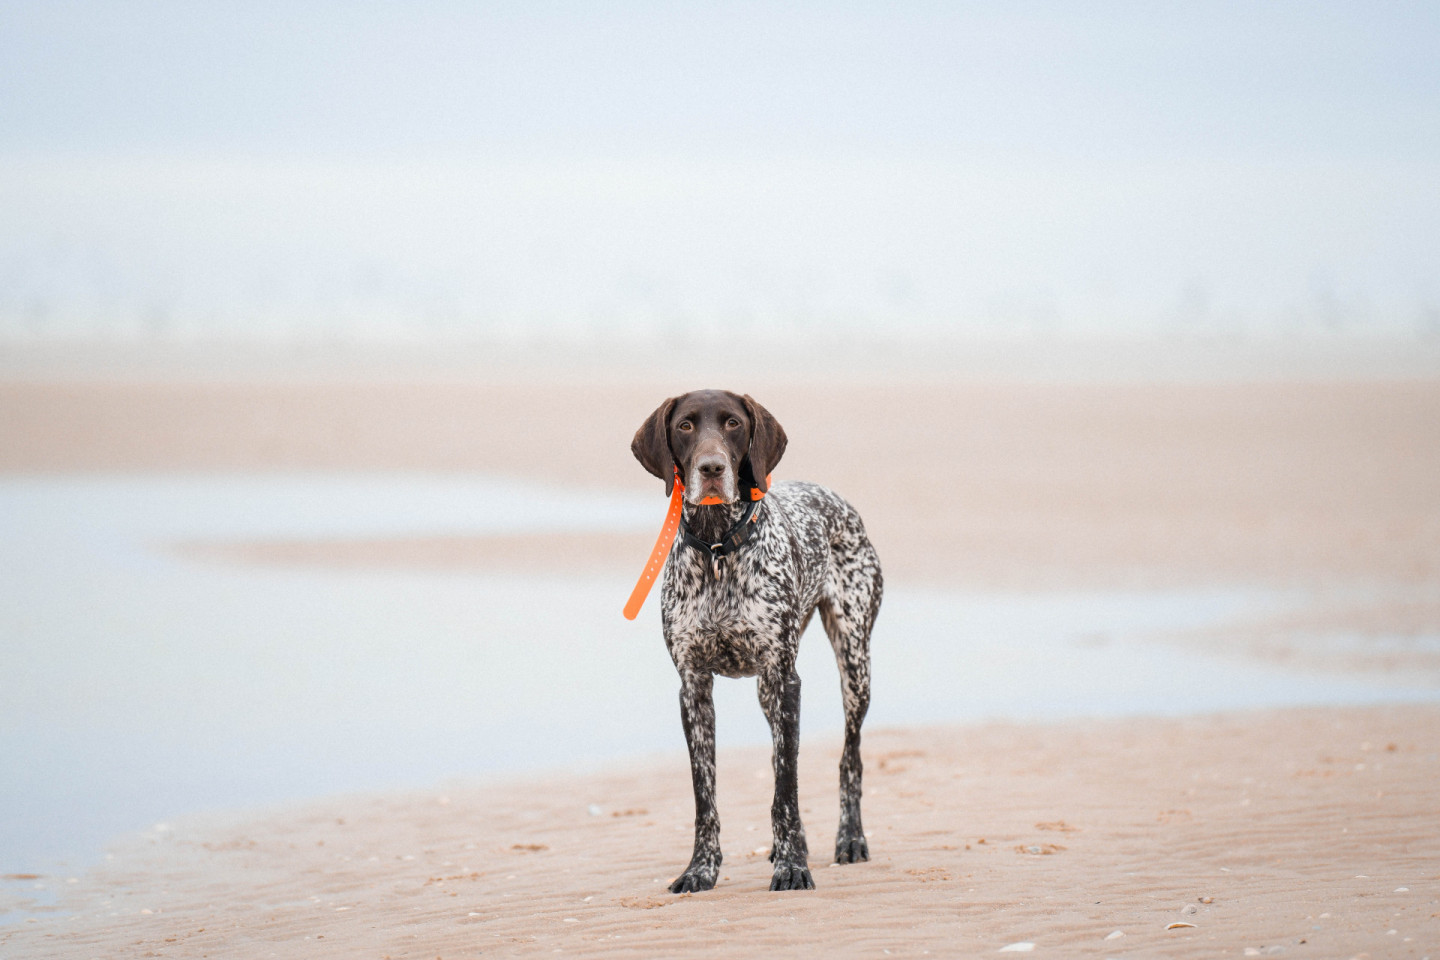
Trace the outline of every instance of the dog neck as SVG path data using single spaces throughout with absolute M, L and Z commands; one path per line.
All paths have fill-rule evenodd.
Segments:
M 683 515 L 686 526 L 697 536 L 710 542 L 717 542 L 739 519 L 746 507 L 745 502 L 736 500 L 735 502 L 709 505 L 684 504 Z

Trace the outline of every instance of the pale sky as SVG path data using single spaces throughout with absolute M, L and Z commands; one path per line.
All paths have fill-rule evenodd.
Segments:
M 1177 324 L 1239 329 L 1440 329 L 1440 4 L 1413 3 L 735 4 L 140 3 L 0 3 L 0 337 L 120 330 L 182 335 L 242 327 L 297 337 L 309 332 L 560 328 L 633 335 L 736 318 L 761 330 L 816 323 L 840 328 L 1153 330 Z

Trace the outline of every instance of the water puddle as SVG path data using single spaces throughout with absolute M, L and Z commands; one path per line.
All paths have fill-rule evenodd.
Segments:
M 663 506 L 648 497 L 588 496 L 477 477 L 310 475 L 96 477 L 0 480 L 0 874 L 44 874 L 25 897 L 99 859 L 106 839 L 194 809 L 244 807 L 339 792 L 431 784 L 449 777 L 551 766 L 593 766 L 622 755 L 683 749 L 672 668 L 663 647 L 654 597 L 635 624 L 618 613 L 640 564 L 599 578 L 541 579 L 450 571 L 268 567 L 190 559 L 163 548 L 172 542 L 655 529 Z M 1440 699 L 1436 689 L 1389 676 L 1308 672 L 1264 661 L 1209 655 L 1202 646 L 1154 642 L 1154 636 L 1199 631 L 1292 608 L 1298 597 L 1263 591 L 1092 592 L 1006 594 L 915 590 L 893 584 L 874 637 L 874 690 L 869 725 L 1205 712 L 1226 709 Z M 803 726 L 810 737 L 840 730 L 841 708 L 834 662 L 818 624 L 802 643 Z M 750 681 L 717 681 L 720 745 L 769 742 Z

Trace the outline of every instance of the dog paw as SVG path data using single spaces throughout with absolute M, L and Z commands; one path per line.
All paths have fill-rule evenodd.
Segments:
M 835 858 L 835 863 L 855 863 L 869 860 L 868 844 L 862 832 L 850 835 L 842 834 L 837 838 Z
M 770 887 L 770 891 L 807 890 L 814 890 L 815 885 L 810 871 L 806 865 L 781 862 L 775 869 Z
M 675 894 L 699 892 L 710 890 L 715 886 L 718 869 L 709 869 L 691 866 L 679 877 L 669 885 L 669 891 Z

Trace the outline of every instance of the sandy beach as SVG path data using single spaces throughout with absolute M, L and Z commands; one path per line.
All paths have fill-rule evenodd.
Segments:
M 674 898 L 663 888 L 689 855 L 689 779 L 681 754 L 631 759 L 596 771 L 458 781 L 423 790 L 332 797 L 267 809 L 187 815 L 115 842 L 103 863 L 73 876 L 32 878 L 60 895 L 53 906 L 0 929 L 0 957 L 462 957 L 483 955 L 976 956 L 1007 948 L 1040 956 L 1440 957 L 1440 695 L 1425 704 L 1245 711 L 1210 716 L 867 729 L 865 814 L 874 859 L 865 865 L 826 867 L 836 814 L 835 741 L 802 738 L 801 793 L 818 891 L 768 894 L 768 755 L 748 747 L 721 753 L 720 798 L 726 866 L 715 892 Z M 1370 673 L 1440 689 L 1440 381 L 1422 378 L 1263 379 L 1257 382 L 1063 383 L 859 379 L 801 383 L 771 374 L 743 384 L 784 422 L 792 440 L 781 473 L 831 484 L 860 507 L 894 586 L 1027 591 L 1265 585 L 1313 598 L 1303 609 L 1169 638 L 1174 644 L 1316 674 Z M 384 378 L 13 378 L 0 384 L 0 471 L 9 477 L 285 470 L 470 472 L 590 490 L 654 493 L 657 526 L 664 500 L 628 454 L 629 435 L 660 399 L 688 384 L 569 376 L 492 381 L 410 375 Z M 180 558 L 277 570 L 521 571 L 551 580 L 638 569 L 653 533 L 601 532 L 448 536 L 284 537 L 166 544 Z
M 777 896 L 767 889 L 769 761 L 763 752 L 729 753 L 719 769 L 725 867 L 714 892 L 672 897 L 663 888 L 690 850 L 689 783 L 683 760 L 629 766 L 603 775 L 322 800 L 298 808 L 176 824 L 121 843 L 106 862 L 73 886 L 72 917 L 0 932 L 6 956 L 466 957 L 483 955 L 678 956 L 980 956 L 1023 942 L 1041 956 L 1213 957 L 1218 956 L 1423 957 L 1440 944 L 1440 841 L 1433 826 L 1440 751 L 1440 708 L 1252 713 L 1146 724 L 1112 722 L 874 732 L 867 737 L 866 821 L 874 856 L 869 863 L 817 869 L 817 891 Z M 802 747 L 802 802 L 817 867 L 835 822 L 837 743 L 810 743 Z
M 1440 960 L 1440 58 L 1440 3 L 956 4 L 111 3 L 84 1 L 0 6 L 0 960 L 472 960 L 485 957 L 860 958 Z M 834 865 L 846 723 L 845 844 L 855 844 L 855 637 L 832 649 L 824 630 L 872 608 L 873 563 L 847 510 L 795 486 L 754 508 L 762 541 L 842 515 L 854 565 L 823 616 L 775 609 L 766 621 L 801 624 L 775 735 L 771 677 L 713 678 L 720 865 L 713 890 L 669 894 L 691 859 L 695 814 L 687 738 L 696 716 L 663 636 L 687 611 L 628 603 L 668 520 L 665 484 L 635 461 L 631 438 L 668 397 L 717 387 L 752 396 L 787 432 L 783 458 L 770 422 L 753 410 L 750 448 L 718 406 L 690 436 L 699 452 L 718 423 L 735 462 L 781 483 L 819 483 L 853 506 L 880 561 L 884 598 L 869 632 L 861 814 L 870 860 Z M 771 853 L 795 870 L 794 779 L 815 890 L 771 892 Z M 709 663 L 768 663 L 734 634 Z M 772 837 L 773 742 L 782 731 L 780 833 Z M 773 581 L 714 617 L 790 596 Z M 664 474 L 667 455 L 652 432 L 639 449 Z
M 909 581 L 1031 586 L 1197 582 L 1440 582 L 1440 438 L 1440 381 L 1382 379 L 1330 382 L 1044 384 L 1030 383 L 793 382 L 773 376 L 747 378 L 745 387 L 778 413 L 791 436 L 782 475 L 822 480 L 857 504 L 891 574 Z M 0 382 L 0 469 L 8 472 L 299 469 L 478 471 L 566 486 L 652 492 L 658 488 L 628 454 L 632 432 L 661 399 L 690 388 L 682 379 L 618 384 L 581 375 L 490 382 L 443 380 Z M 521 544 L 391 543 L 403 563 L 466 564 L 526 562 Z M 566 551 L 561 563 L 629 567 L 650 545 L 646 534 L 596 549 Z M 271 549 L 328 562 L 384 562 L 378 544 L 330 551 L 312 544 Z

